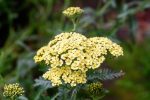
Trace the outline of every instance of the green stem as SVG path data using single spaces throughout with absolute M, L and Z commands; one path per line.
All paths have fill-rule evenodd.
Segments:
M 71 31 L 75 31 L 76 29 L 76 24 L 75 19 L 72 19 L 73 25 L 73 30 Z
M 59 93 L 58 93 L 50 100 L 56 100 L 56 99 L 59 95 Z
M 9 99 L 11 100 L 15 100 L 15 97 L 14 96 Z
M 96 96 L 91 96 L 92 98 L 92 100 L 100 100 L 102 99 Z
M 5 82 L 5 81 L 2 75 L 0 73 L 0 85 L 4 84 Z

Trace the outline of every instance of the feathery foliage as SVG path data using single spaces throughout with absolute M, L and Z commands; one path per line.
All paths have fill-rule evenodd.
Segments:
M 51 82 L 47 80 L 43 79 L 45 78 L 39 77 L 39 79 L 35 79 L 35 83 L 34 85 L 35 87 L 39 86 L 47 88 L 45 89 L 52 88 Z
M 109 69 L 105 68 L 103 69 L 99 69 L 95 71 L 91 74 L 89 74 L 88 79 L 91 80 L 95 80 L 96 79 L 104 81 L 105 80 L 111 80 L 117 78 L 118 78 L 124 75 L 125 73 L 121 71 L 117 72 L 112 71 Z

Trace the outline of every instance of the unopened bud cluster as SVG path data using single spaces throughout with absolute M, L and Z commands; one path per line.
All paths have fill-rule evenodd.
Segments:
M 6 97 L 12 98 L 23 95 L 24 91 L 24 89 L 17 83 L 13 84 L 9 84 L 4 86 L 4 90 L 3 95 Z
M 90 94 L 95 95 L 100 95 L 102 90 L 102 83 L 98 82 L 94 82 L 96 83 L 92 83 L 88 85 L 88 90 Z

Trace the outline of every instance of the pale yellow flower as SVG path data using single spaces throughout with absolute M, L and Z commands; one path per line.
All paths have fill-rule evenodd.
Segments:
M 18 96 L 19 96 L 23 95 L 24 91 L 24 89 L 17 83 L 13 84 L 8 84 L 4 86 L 4 90 L 3 94 L 5 97 L 14 98 Z
M 65 67 L 57 68 L 52 68 L 43 75 L 44 78 L 49 80 L 51 81 L 53 86 L 56 86 L 62 84 L 63 82 L 67 84 L 68 83 L 72 86 L 76 86 L 78 84 L 87 82 L 86 81 L 86 74 L 80 71 L 75 71 L 71 70 L 71 68 L 67 66 L 63 66 Z
M 118 57 L 119 56 L 123 55 L 123 51 L 122 47 L 117 44 L 113 42 L 109 39 L 105 37 L 99 37 L 87 38 L 83 35 L 75 32 L 65 32 L 55 36 L 55 38 L 51 41 L 49 42 L 47 46 L 45 46 L 38 50 L 38 51 L 34 58 L 35 62 L 39 62 L 44 61 L 47 65 L 51 66 L 50 67 L 49 71 L 44 74 L 43 77 L 46 79 L 50 80 L 53 84 L 54 86 L 57 85 L 63 84 L 63 82 L 64 80 L 64 83 L 68 83 L 73 86 L 77 85 L 78 83 L 82 83 L 86 82 L 86 72 L 91 69 L 95 69 L 101 66 L 102 62 L 103 63 L 108 52 L 114 56 Z M 76 77 L 79 75 L 79 77 L 82 76 L 82 79 Z M 70 77 L 74 77 L 74 81 L 72 78 Z M 67 73 L 67 75 L 65 74 L 62 73 Z M 64 70 L 65 68 L 65 72 Z M 68 70 L 68 74 L 67 72 Z
M 82 9 L 79 7 L 71 7 L 67 8 L 67 9 L 63 11 L 63 14 L 68 17 L 74 17 L 80 15 L 84 12 L 83 9 Z

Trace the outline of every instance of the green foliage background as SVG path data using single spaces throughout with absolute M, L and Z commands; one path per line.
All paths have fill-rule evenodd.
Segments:
M 136 37 L 138 33 L 138 22 L 135 17 L 136 13 L 141 12 L 150 7 L 150 0 L 127 0 L 129 1 L 121 0 L 81 0 L 33 0 L 0 0 L 0 37 L 1 41 L 0 54 L 0 100 L 3 99 L 2 93 L 4 84 L 7 83 L 19 82 L 24 87 L 26 92 L 25 96 L 30 100 L 46 100 L 51 98 L 57 90 L 55 88 L 47 90 L 48 94 L 44 92 L 45 88 L 41 87 L 35 87 L 35 79 L 42 75 L 44 69 L 44 65 L 38 65 L 33 62 L 33 57 L 38 48 L 39 48 L 48 42 L 56 35 L 64 31 L 71 31 L 72 25 L 70 21 L 62 15 L 62 10 L 70 6 L 79 6 L 85 9 L 85 14 L 81 18 L 77 28 L 77 31 L 82 33 L 88 37 L 97 36 L 106 36 L 119 43 L 124 49 L 124 56 L 119 58 L 114 61 L 110 58 L 105 62 L 104 67 L 108 67 L 112 69 L 117 70 L 122 69 L 126 73 L 124 77 L 120 78 L 120 80 L 112 81 L 106 81 L 104 85 L 106 88 L 110 89 L 110 93 L 103 99 L 108 100 L 112 100 L 112 98 L 115 100 L 150 100 L 150 52 L 150 40 L 148 36 L 144 38 L 142 42 L 139 42 Z M 125 28 L 127 27 L 127 32 L 117 35 L 120 29 Z M 21 97 L 25 99 L 25 97 Z

